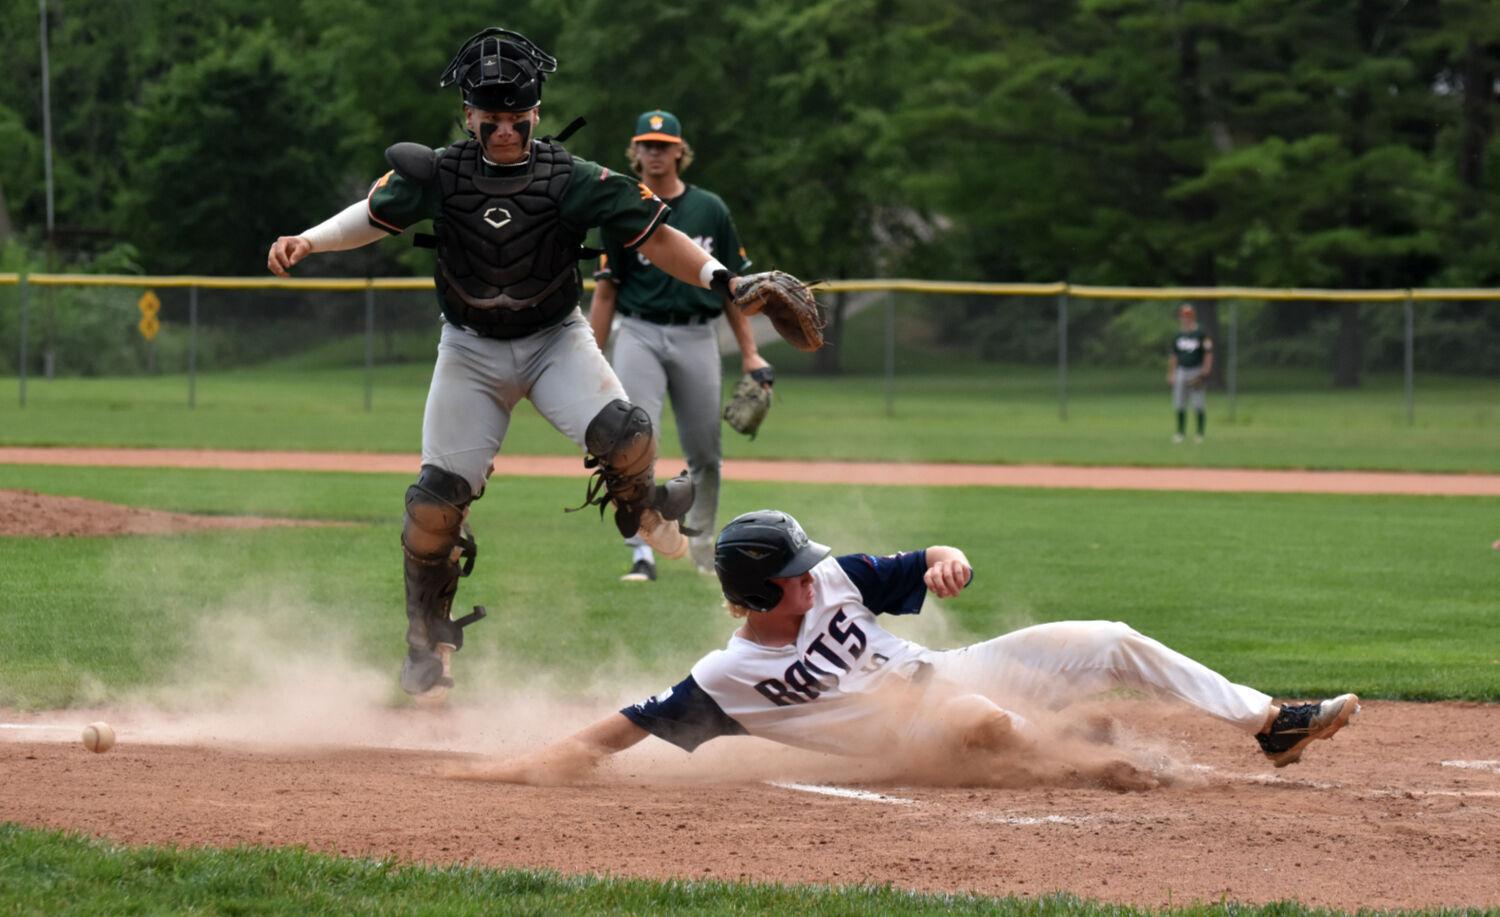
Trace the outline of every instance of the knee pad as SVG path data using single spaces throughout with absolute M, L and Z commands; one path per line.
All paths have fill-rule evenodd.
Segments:
M 466 540 L 463 525 L 466 511 L 473 498 L 470 486 L 465 479 L 432 465 L 423 465 L 418 479 L 406 492 L 402 544 L 409 557 L 420 563 L 435 564 L 447 558 L 456 547 Z
M 633 476 L 652 469 L 656 453 L 653 427 L 649 416 L 645 410 L 622 399 L 615 399 L 599 411 L 587 426 L 585 433 L 585 446 L 601 467 L 623 476 Z
M 585 432 L 585 445 L 589 453 L 585 460 L 585 467 L 595 469 L 595 478 L 590 484 L 583 506 L 599 505 L 602 514 L 607 503 L 613 501 L 617 509 L 616 524 L 626 538 L 638 530 L 640 512 L 649 506 L 655 492 L 654 475 L 656 443 L 649 415 L 644 410 L 621 399 L 615 399 L 605 406 L 590 422 Z

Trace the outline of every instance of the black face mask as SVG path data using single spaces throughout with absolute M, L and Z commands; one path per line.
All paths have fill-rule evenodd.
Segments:
M 556 71 L 557 61 L 517 32 L 490 27 L 470 38 L 461 48 L 440 77 L 439 87 L 458 86 L 466 103 L 482 109 L 494 111 L 523 111 L 534 107 L 540 101 L 542 84 L 547 75 Z

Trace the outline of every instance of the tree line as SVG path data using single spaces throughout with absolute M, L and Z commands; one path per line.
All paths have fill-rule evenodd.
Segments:
M 724 196 L 757 263 L 816 277 L 897 276 L 1142 285 L 1388 287 L 1500 286 L 1500 157 L 1493 139 L 1500 107 L 1500 20 L 1487 0 L 1062 0 L 1017 4 L 978 0 L 516 0 L 498 22 L 494 3 L 452 0 L 439 8 L 358 0 L 156 0 L 47 0 L 57 218 L 53 262 L 83 269 L 254 275 L 272 238 L 310 226 L 357 197 L 384 171 L 383 148 L 400 139 L 440 145 L 459 137 L 457 96 L 436 86 L 442 68 L 466 36 L 494 23 L 523 32 L 560 59 L 543 102 L 543 133 L 584 115 L 590 124 L 568 143 L 574 153 L 619 168 L 636 113 L 657 106 L 677 112 L 698 158 L 686 177 Z M 0 149 L 0 231 L 11 227 L 6 263 L 34 262 L 46 252 L 37 0 L 0 0 Z M 1356 385 L 1363 370 L 1391 365 L 1393 324 L 1358 302 L 1323 308 L 1295 302 L 1256 310 L 1258 341 L 1324 340 L 1328 351 L 1266 347 L 1267 359 L 1325 362 L 1335 384 Z M 1460 372 L 1500 372 L 1500 306 L 1448 302 L 1423 310 L 1420 358 Z M 986 339 L 992 357 L 1017 356 L 1024 318 L 979 298 L 941 313 L 952 340 Z M 390 241 L 324 267 L 336 273 L 425 272 L 427 255 Z M 1094 319 L 1118 334 L 1169 334 L 1170 310 L 1118 304 Z M 1212 331 L 1219 321 L 1211 302 L 1202 311 Z

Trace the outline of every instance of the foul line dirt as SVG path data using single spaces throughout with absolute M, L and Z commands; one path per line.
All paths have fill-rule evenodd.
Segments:
M 1485 475 L 1139 467 L 770 461 L 733 459 L 724 461 L 724 477 L 741 481 L 910 486 L 971 486 L 1173 491 L 1467 496 L 1500 496 L 1500 475 Z M 0 447 L 0 464 L 117 467 L 195 468 L 416 474 L 421 460 L 413 454 L 149 449 Z M 495 458 L 495 474 L 506 476 L 577 477 L 584 473 L 578 457 L 500 455 Z

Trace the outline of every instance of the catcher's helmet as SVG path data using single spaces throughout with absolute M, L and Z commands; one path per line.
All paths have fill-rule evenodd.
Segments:
M 761 510 L 735 517 L 719 534 L 715 549 L 715 568 L 725 597 L 729 602 L 756 611 L 768 611 L 780 602 L 784 591 L 770 579 L 803 575 L 832 552 L 830 548 L 810 540 L 796 520 L 787 514 L 773 510 Z
M 440 89 L 458 84 L 466 104 L 485 111 L 528 111 L 540 104 L 542 84 L 548 74 L 556 71 L 557 61 L 518 32 L 492 27 L 483 30 L 466 41 L 440 77 Z

